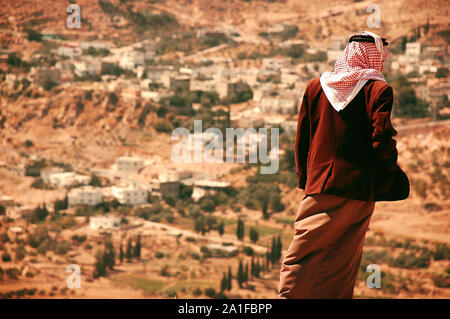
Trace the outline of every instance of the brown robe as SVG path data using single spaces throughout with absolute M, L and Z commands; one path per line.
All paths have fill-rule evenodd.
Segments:
M 355 283 L 359 269 L 365 235 L 375 206 L 375 201 L 405 199 L 409 193 L 409 180 L 397 164 L 396 142 L 391 138 L 397 134 L 391 124 L 390 117 L 393 101 L 393 92 L 391 87 L 383 81 L 369 80 L 353 100 L 339 113 L 331 106 L 321 87 L 317 77 L 308 83 L 299 115 L 295 148 L 295 156 L 299 188 L 304 189 L 305 196 L 299 206 L 295 222 L 295 234 L 282 263 L 280 277 L 279 294 L 280 298 L 352 298 Z

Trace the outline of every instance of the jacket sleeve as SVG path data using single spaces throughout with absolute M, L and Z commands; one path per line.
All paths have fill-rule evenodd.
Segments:
M 299 112 L 295 145 L 295 159 L 297 172 L 298 182 L 298 187 L 301 189 L 305 189 L 306 182 L 307 178 L 307 162 L 310 140 L 309 118 L 308 87 L 307 87 L 305 92 L 301 106 Z
M 391 87 L 387 85 L 382 89 L 373 103 L 371 119 L 372 127 L 372 147 L 374 152 L 375 176 L 376 180 L 375 185 L 377 192 L 384 192 L 390 189 L 394 179 L 395 173 L 398 167 L 397 164 L 398 152 L 396 148 L 396 141 L 392 138 L 397 135 L 397 131 L 392 126 L 390 119 L 393 103 L 393 91 Z

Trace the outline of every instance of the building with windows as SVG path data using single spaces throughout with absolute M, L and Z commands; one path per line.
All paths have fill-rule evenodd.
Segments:
M 102 193 L 100 188 L 91 186 L 83 186 L 85 187 L 76 188 L 72 189 L 68 194 L 68 203 L 70 208 L 76 205 L 86 205 L 93 206 L 98 204 L 103 201 Z
M 120 226 L 121 222 L 121 218 L 118 216 L 111 215 L 113 216 L 93 216 L 89 218 L 89 225 L 91 229 L 97 229 L 95 230 L 102 229 L 110 229 L 115 228 Z
M 132 157 L 124 156 L 116 159 L 116 167 L 118 171 L 136 171 L 144 167 L 146 162 L 142 159 L 138 157 Z
M 47 183 L 51 184 L 52 186 L 59 187 L 67 187 L 77 185 L 85 185 L 89 184 L 91 178 L 90 176 L 82 175 L 72 172 L 50 172 L 41 173 L 42 180 Z
M 129 185 L 131 186 L 115 186 L 111 187 L 111 195 L 118 200 L 121 204 L 137 205 L 144 204 L 148 202 L 148 190 L 140 187 L 136 187 Z

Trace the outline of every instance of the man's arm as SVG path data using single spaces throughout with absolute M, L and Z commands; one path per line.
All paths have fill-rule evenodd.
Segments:
M 298 181 L 299 181 L 298 188 L 304 189 L 306 184 L 307 176 L 307 160 L 309 148 L 310 139 L 309 118 L 308 91 L 308 87 L 307 87 L 304 94 L 302 104 L 300 108 L 297 129 L 295 147 L 295 157 L 297 173 Z
M 372 127 L 372 145 L 374 152 L 376 186 L 376 191 L 382 193 L 388 191 L 392 184 L 398 166 L 397 165 L 398 152 L 396 148 L 396 142 L 392 137 L 397 135 L 397 131 L 392 126 L 390 119 L 393 103 L 393 89 L 389 86 L 385 86 L 381 91 L 373 104 L 371 117 Z

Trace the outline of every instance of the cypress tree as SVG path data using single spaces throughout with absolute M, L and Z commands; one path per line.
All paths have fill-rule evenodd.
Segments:
M 273 265 L 276 259 L 276 247 L 277 247 L 276 243 L 276 239 L 277 238 L 273 237 L 272 238 L 270 253 L 270 261 Z
M 250 271 L 251 277 L 256 277 L 256 268 L 254 260 L 254 258 L 252 255 L 251 263 L 251 267 Z
M 221 237 L 224 233 L 224 224 L 223 220 L 219 223 L 218 227 L 218 231 Z
M 244 279 L 243 277 L 245 283 L 246 282 L 247 282 L 249 278 L 249 274 L 248 263 L 245 264 Z
M 428 16 L 427 21 L 427 23 L 424 28 L 424 33 L 427 34 L 429 33 L 430 24 L 430 20 Z
M 262 268 L 260 269 L 264 272 L 266 272 L 266 269 L 265 264 L 267 264 L 263 261 L 265 260 L 263 260 L 260 267 Z M 259 266 L 259 262 L 260 262 L 258 259 L 258 264 Z
M 105 266 L 109 268 L 109 269 L 113 269 L 115 264 L 115 252 L 112 241 L 108 240 L 106 241 L 105 242 L 105 250 L 103 255 L 104 261 Z
M 242 260 L 240 260 L 239 263 L 237 277 L 238 283 L 240 288 L 241 287 L 242 289 L 242 284 L 244 281 L 244 273 Z
M 94 273 L 94 277 L 97 278 L 103 276 L 105 276 L 107 272 L 107 266 L 104 261 L 105 259 L 104 254 L 105 256 L 105 252 L 101 250 L 98 250 L 96 253 L 96 260 Z
M 221 280 L 221 292 L 224 292 L 228 287 L 228 282 L 227 282 L 228 280 L 225 272 L 224 271 L 223 276 Z
M 260 272 L 260 264 L 259 259 L 258 259 L 255 265 L 255 277 L 258 278 L 259 278 Z
M 245 227 L 244 222 L 240 219 L 238 219 L 237 227 L 236 232 L 237 237 L 240 241 L 241 240 L 244 238 L 245 231 Z
M 232 274 L 231 267 L 229 267 L 228 272 L 227 285 L 227 289 L 229 292 L 232 288 Z
M 255 227 L 251 227 L 250 229 L 249 236 L 251 241 L 255 243 L 257 242 L 259 238 L 259 234 L 256 228 Z
M 269 198 L 270 197 L 266 196 L 263 198 L 262 207 L 263 219 L 267 220 L 269 218 L 268 209 L 269 202 Z
M 123 263 L 124 255 L 122 241 L 120 244 L 120 250 L 119 255 L 121 265 Z
M 141 255 L 141 238 L 140 233 L 137 238 L 136 244 L 135 244 L 134 248 L 133 257 L 135 257 L 139 259 L 140 259 Z
M 133 248 L 131 238 L 129 238 L 126 251 L 126 257 L 129 263 L 130 262 L 132 261 L 132 250 Z
M 277 259 L 276 261 L 278 262 L 282 256 L 282 246 L 281 235 L 278 235 L 277 242 L 276 241 L 277 247 Z

